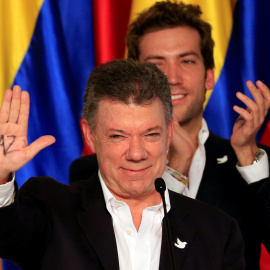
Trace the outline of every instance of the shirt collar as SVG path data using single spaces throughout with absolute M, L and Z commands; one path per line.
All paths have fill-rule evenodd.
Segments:
M 204 118 L 203 117 L 202 122 L 201 128 L 198 135 L 198 139 L 199 145 L 204 145 L 209 136 L 209 131 L 208 126 Z
M 125 203 L 121 201 L 119 201 L 115 198 L 106 185 L 101 175 L 100 171 L 99 169 L 98 174 L 103 192 L 106 205 L 106 206 L 110 213 L 111 206 L 115 206 L 117 205 L 119 207 L 125 205 Z M 170 208 L 171 208 L 169 194 L 167 187 L 166 188 L 165 193 L 165 197 L 167 212 L 169 212 Z M 162 202 L 158 205 L 148 207 L 148 210 L 152 210 L 153 211 L 157 210 L 161 207 L 163 208 Z

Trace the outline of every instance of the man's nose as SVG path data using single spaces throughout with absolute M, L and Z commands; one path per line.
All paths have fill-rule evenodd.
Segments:
M 171 87 L 177 85 L 182 84 L 182 81 L 183 82 L 180 68 L 178 64 L 174 62 L 167 64 L 164 70 L 164 73 L 166 76 Z
M 129 147 L 126 153 L 126 159 L 129 160 L 134 161 L 138 161 L 143 160 L 147 158 L 147 153 L 143 143 L 142 138 L 137 138 L 137 137 L 135 138 L 131 138 L 130 140 Z

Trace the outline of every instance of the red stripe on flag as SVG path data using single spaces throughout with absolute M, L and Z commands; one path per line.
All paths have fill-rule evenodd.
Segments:
M 130 12 L 132 0 L 93 0 L 94 30 L 95 53 L 96 59 L 96 65 L 112 60 L 116 58 L 123 58 L 125 50 L 125 38 L 128 26 L 130 16 Z
M 266 126 L 262 136 L 260 142 L 261 143 L 265 145 L 270 146 L 270 121 L 269 121 Z
M 124 58 L 125 48 L 125 38 L 128 26 L 130 15 L 132 0 L 93 0 L 93 20 L 94 34 L 95 56 L 95 62 L 96 66 L 111 60 L 118 58 Z M 92 153 L 84 138 L 83 139 L 84 147 L 83 151 L 82 156 L 84 156 Z

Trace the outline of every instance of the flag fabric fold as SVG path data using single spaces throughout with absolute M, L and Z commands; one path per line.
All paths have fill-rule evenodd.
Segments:
M 45 0 L 37 18 L 35 29 L 27 51 L 15 77 L 13 85 L 17 84 L 30 93 L 31 102 L 30 109 L 28 139 L 30 143 L 39 137 L 47 134 L 55 136 L 56 143 L 40 152 L 37 156 L 24 167 L 15 174 L 18 180 L 19 186 L 31 176 L 44 175 L 49 175 L 63 183 L 68 184 L 68 168 L 70 163 L 82 154 L 82 141 L 79 123 L 81 116 L 84 89 L 89 75 L 94 65 L 93 29 L 92 22 L 92 10 L 91 1 L 85 0 L 78 2 L 62 0 L 55 1 Z
M 46 0 L 42 1 L 36 0 L 16 1 L 11 0 L 9 4 L 7 2 L 4 7 L 12 14 L 18 14 L 18 9 L 24 7 L 20 5 L 21 1 L 27 6 L 27 1 L 31 1 L 32 7 L 21 12 L 21 25 L 27 20 L 26 27 L 32 27 L 29 31 L 22 31 L 19 24 L 11 32 L 14 36 L 1 37 L 4 45 L 1 49 L 3 62 L 0 64 L 1 74 L 5 74 L 9 66 L 9 75 L 5 76 L 6 80 L 1 80 L 2 87 L 9 88 L 16 84 L 20 85 L 22 89 L 29 91 L 31 99 L 28 138 L 28 143 L 32 142 L 42 135 L 53 135 L 56 139 L 55 144 L 43 150 L 31 161 L 16 173 L 16 179 L 20 187 L 30 176 L 48 175 L 63 183 L 68 184 L 68 171 L 70 163 L 81 155 L 83 148 L 82 137 L 79 123 L 83 104 L 83 94 L 88 77 L 95 64 L 94 53 L 92 4 L 91 0 L 74 1 L 70 0 Z M 11 263 L 4 261 L 4 270 L 17 269 Z M 5 50 L 9 45 L 9 41 L 14 39 L 16 42 L 10 51 Z M 18 59 L 13 59 L 13 51 L 17 53 Z M 1 10 L 1 22 L 4 15 L 6 10 Z M 2 22 L 2 29 L 6 27 Z M 21 32 L 26 33 L 24 37 Z
M 242 92 L 250 97 L 252 97 L 246 86 L 246 80 L 252 80 L 254 84 L 258 80 L 263 81 L 266 85 L 270 86 L 270 78 L 269 74 L 270 62 L 270 32 L 265 30 L 269 24 L 267 14 L 270 7 L 270 1 L 238 0 L 235 9 L 233 20 L 233 27 L 228 49 L 222 70 L 217 80 L 216 85 L 207 105 L 204 114 L 210 129 L 216 134 L 222 137 L 230 139 L 234 123 L 238 116 L 232 109 L 234 105 L 243 106 L 243 104 L 237 99 L 235 95 L 237 91 Z M 264 133 L 269 117 L 267 117 L 266 121 L 258 135 L 256 140 L 260 141 Z M 268 139 L 264 138 L 263 144 L 270 145 L 269 136 Z

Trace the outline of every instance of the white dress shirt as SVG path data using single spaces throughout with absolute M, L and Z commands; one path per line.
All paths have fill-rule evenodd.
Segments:
M 195 199 L 197 194 L 202 177 L 206 162 L 206 154 L 204 145 L 209 136 L 209 130 L 206 122 L 203 118 L 201 128 L 198 135 L 198 147 L 196 151 L 192 160 L 190 169 L 188 177 L 189 177 L 189 182 L 188 186 L 181 183 L 168 173 L 164 173 L 164 179 L 169 189 Z M 248 184 L 253 183 L 265 178 L 269 177 L 269 168 L 268 157 L 264 150 L 263 151 L 265 154 L 259 162 L 248 166 L 241 167 L 236 165 L 238 171 Z
M 105 184 L 99 172 L 99 177 L 101 184 L 107 209 L 112 217 L 113 225 L 117 246 L 120 270 L 158 270 L 159 268 L 162 234 L 162 220 L 164 216 L 164 211 L 162 202 L 158 205 L 149 207 L 143 210 L 142 219 L 139 230 L 137 231 L 134 225 L 129 207 L 126 203 L 115 199 Z M 14 188 L 14 178 L 9 182 L 0 186 L 0 208 L 11 204 L 14 200 L 15 189 Z M 168 213 L 171 207 L 168 190 L 166 188 L 165 193 L 166 208 L 167 208 Z M 161 177 L 165 178 L 164 175 Z
M 142 218 L 139 230 L 137 231 L 134 225 L 129 206 L 124 202 L 116 200 L 116 199 L 108 189 L 99 172 L 99 176 L 106 204 L 107 209 L 111 215 L 116 239 L 120 270 L 158 270 L 159 268 L 162 233 L 162 221 L 164 214 L 162 202 L 158 205 L 149 207 L 143 210 Z M 165 198 L 167 210 L 168 212 L 170 209 L 170 203 L 168 190 L 166 189 L 165 194 Z
M 9 205 L 14 202 L 15 194 L 15 188 L 14 184 L 15 180 L 15 173 L 12 173 L 12 180 L 6 184 L 0 185 L 0 207 L 8 206 Z

